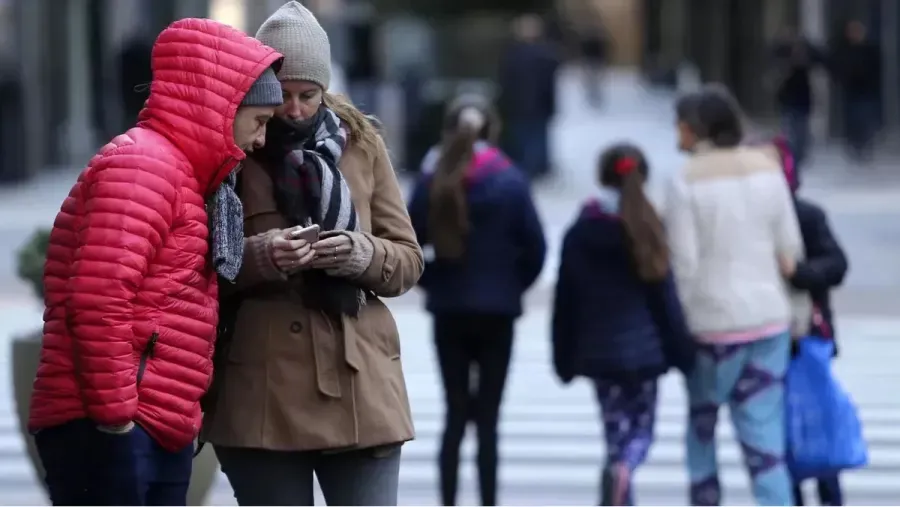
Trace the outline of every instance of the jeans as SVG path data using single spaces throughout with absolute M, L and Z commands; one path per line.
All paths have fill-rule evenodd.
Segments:
M 83 419 L 39 431 L 35 436 L 36 446 L 46 473 L 45 479 L 53 505 L 95 505 L 116 506 L 127 505 L 182 506 L 187 505 L 187 495 L 192 467 L 193 445 L 177 452 L 171 452 L 161 448 L 139 425 L 127 434 L 110 434 L 99 431 L 91 420 Z
M 511 142 L 513 149 L 511 155 L 519 167 L 529 178 L 533 179 L 548 173 L 550 168 L 549 155 L 549 121 L 544 119 L 519 119 L 510 121 L 509 127 Z
M 847 98 L 845 106 L 845 134 L 851 156 L 857 159 L 867 159 L 872 155 L 873 141 L 877 131 L 878 119 L 878 104 L 876 99 L 860 98 Z
M 228 447 L 214 445 L 214 449 L 239 505 L 244 506 L 270 505 L 277 506 L 314 506 L 314 489 L 313 478 L 315 474 L 328 505 L 353 506 L 379 505 L 384 506 L 397 505 L 401 449 L 399 445 L 380 448 L 355 450 L 339 452 L 301 451 L 277 451 L 261 449 Z
M 799 170 L 808 153 L 811 141 L 810 120 L 810 114 L 808 110 L 793 108 L 785 108 L 782 113 L 782 128 L 783 132 L 787 138 L 794 157 L 795 165 L 795 172 Z

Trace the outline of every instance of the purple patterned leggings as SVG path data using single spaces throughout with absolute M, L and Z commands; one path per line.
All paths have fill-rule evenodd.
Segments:
M 595 380 L 596 396 L 601 408 L 606 446 L 607 466 L 624 465 L 632 472 L 645 461 L 652 443 L 656 412 L 657 396 L 657 378 L 631 383 L 617 382 L 605 380 Z M 629 484 L 628 498 L 632 497 Z
M 632 472 L 645 460 L 653 440 L 653 431 L 655 420 L 657 397 L 657 380 L 653 379 L 631 384 L 599 380 L 595 382 L 597 398 L 602 411 L 608 463 L 625 463 Z

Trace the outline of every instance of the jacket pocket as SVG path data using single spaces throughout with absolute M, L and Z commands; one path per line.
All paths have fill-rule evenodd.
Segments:
M 390 310 L 384 303 L 377 299 L 370 299 L 366 305 L 371 308 L 371 317 L 369 317 L 361 328 L 360 334 L 373 340 L 380 351 L 390 360 L 398 360 L 401 356 L 401 349 L 399 331 L 394 318 Z
M 155 347 L 159 337 L 158 333 L 154 331 L 151 335 L 140 356 L 138 366 L 136 381 L 136 385 L 139 387 L 141 383 L 148 364 L 149 360 L 153 358 L 155 354 Z

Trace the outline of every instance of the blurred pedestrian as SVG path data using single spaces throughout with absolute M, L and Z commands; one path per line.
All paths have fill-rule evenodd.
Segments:
M 265 148 L 254 153 L 244 166 L 238 188 L 245 209 L 245 259 L 235 283 L 222 289 L 223 318 L 216 353 L 216 377 L 205 405 L 202 438 L 212 444 L 239 505 L 314 505 L 314 475 L 329 505 L 396 505 L 402 444 L 414 436 L 401 360 L 398 328 L 381 298 L 399 296 L 414 286 L 422 271 L 422 258 L 385 145 L 375 125 L 344 98 L 329 94 L 331 53 L 328 37 L 312 13 L 296 1 L 289 1 L 267 19 L 256 36 L 286 55 L 278 74 L 285 103 L 268 124 Z
M 599 20 L 595 23 L 590 23 L 587 28 L 580 36 L 580 46 L 585 93 L 589 103 L 595 108 L 601 108 L 603 100 L 603 88 L 605 72 L 608 65 L 611 42 L 603 24 Z
M 882 77 L 881 53 L 878 45 L 869 40 L 866 27 L 859 21 L 855 20 L 847 23 L 844 42 L 838 47 L 833 58 L 835 67 L 834 71 L 842 92 L 844 120 L 844 133 L 847 141 L 849 157 L 853 160 L 861 163 L 870 160 L 873 154 L 874 142 L 880 119 L 879 113 Z
M 128 39 L 120 53 L 118 59 L 120 95 L 123 112 L 124 124 L 130 127 L 138 120 L 138 116 L 143 107 L 147 97 L 146 85 L 152 81 L 151 59 L 152 45 L 145 34 L 139 32 Z
M 694 343 L 686 327 L 669 267 L 668 248 L 661 220 L 643 190 L 648 173 L 647 161 L 638 148 L 623 143 L 609 148 L 601 157 L 598 177 L 604 191 L 599 198 L 589 201 L 564 237 L 552 321 L 554 370 L 561 381 L 568 384 L 578 375 L 592 380 L 602 413 L 607 456 L 602 478 L 600 505 L 633 505 L 632 478 L 638 466 L 644 462 L 654 438 L 658 378 L 673 366 L 689 374 L 694 360 Z
M 25 140 L 24 102 L 23 89 L 19 73 L 11 60 L 0 55 L 0 184 L 28 179 L 33 169 Z
M 787 137 L 793 153 L 795 168 L 799 171 L 806 157 L 811 144 L 810 120 L 814 104 L 814 98 L 811 80 L 811 74 L 817 67 L 826 65 L 825 56 L 820 49 L 805 38 L 796 33 L 793 29 L 787 29 L 781 40 L 776 44 L 773 50 L 774 63 L 773 73 L 776 95 L 782 122 L 782 130 Z
M 806 259 L 798 263 L 793 272 L 789 274 L 788 280 L 794 289 L 810 293 L 813 304 L 813 312 L 810 327 L 809 336 L 820 339 L 835 340 L 836 336 L 833 321 L 833 313 L 830 303 L 830 291 L 842 284 L 849 268 L 847 258 L 843 249 L 831 229 L 826 212 L 821 206 L 807 199 L 799 197 L 796 193 L 800 185 L 792 154 L 783 139 L 775 138 L 772 142 L 772 152 L 781 164 L 793 195 L 795 207 L 806 253 Z M 844 505 L 842 490 L 838 476 L 818 478 L 817 485 L 820 505 L 835 506 Z M 799 483 L 795 483 L 794 489 L 795 505 L 804 505 L 803 494 Z M 837 354 L 837 347 L 835 342 L 835 354 Z
M 44 278 L 46 311 L 42 353 L 32 397 L 29 430 L 33 432 L 53 505 L 186 505 L 195 440 L 201 421 L 200 400 L 211 380 L 213 343 L 218 320 L 217 277 L 233 283 L 243 259 L 241 203 L 233 189 L 236 168 L 249 152 L 265 143 L 266 123 L 283 99 L 273 67 L 279 64 L 282 55 L 231 27 L 206 19 L 186 19 L 173 23 L 159 35 L 154 48 L 154 68 L 159 68 L 137 126 L 112 140 L 93 157 L 64 202 L 51 233 Z
M 544 39 L 544 27 L 542 19 L 532 13 L 517 18 L 513 26 L 514 40 L 504 53 L 499 74 L 500 98 L 500 109 L 509 133 L 511 156 L 531 180 L 547 175 L 551 171 L 550 154 L 549 125 L 556 112 L 556 80 L 560 59 L 554 46 Z
M 415 187 L 409 209 L 418 239 L 426 251 L 426 270 L 419 283 L 426 293 L 426 308 L 434 317 L 434 336 L 446 400 L 446 418 L 440 453 L 441 499 L 444 505 L 455 505 L 460 448 L 467 424 L 471 419 L 477 424 L 479 477 L 482 505 L 497 505 L 497 429 L 501 403 L 511 355 L 515 321 L 522 313 L 522 294 L 538 279 L 545 257 L 545 239 L 527 181 L 495 144 L 499 131 L 497 116 L 481 96 L 463 96 L 451 103 L 446 111 L 442 143 L 428 154 L 423 162 L 422 175 Z M 470 386 L 473 369 L 477 372 L 477 387 Z
M 740 111 L 732 96 L 724 89 L 711 85 L 678 100 L 676 110 L 680 149 L 691 154 L 686 167 L 674 183 L 666 224 L 677 286 L 691 333 L 700 344 L 696 365 L 687 382 L 690 404 L 690 418 L 687 443 L 692 505 L 720 505 L 721 496 L 716 457 L 715 430 L 720 405 L 727 403 L 750 474 L 753 493 L 759 505 L 793 505 L 792 484 L 785 463 L 784 377 L 788 361 L 792 331 L 807 324 L 809 316 L 792 296 L 782 275 L 791 276 L 803 258 L 803 244 L 790 192 L 778 162 L 756 147 L 741 145 L 743 134 Z

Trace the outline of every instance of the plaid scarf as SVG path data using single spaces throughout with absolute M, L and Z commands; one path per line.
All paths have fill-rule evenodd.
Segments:
M 293 225 L 307 226 L 317 224 L 324 235 L 331 231 L 359 231 L 359 220 L 346 182 L 337 168 L 347 141 L 347 133 L 337 115 L 323 105 L 311 119 L 300 122 L 291 122 L 277 118 L 268 123 L 265 149 L 258 152 L 273 181 L 276 204 L 280 213 Z M 356 317 L 366 295 L 359 287 L 344 279 L 330 276 L 322 270 L 308 270 L 293 276 L 298 291 L 307 306 L 321 310 L 334 317 L 344 314 Z

